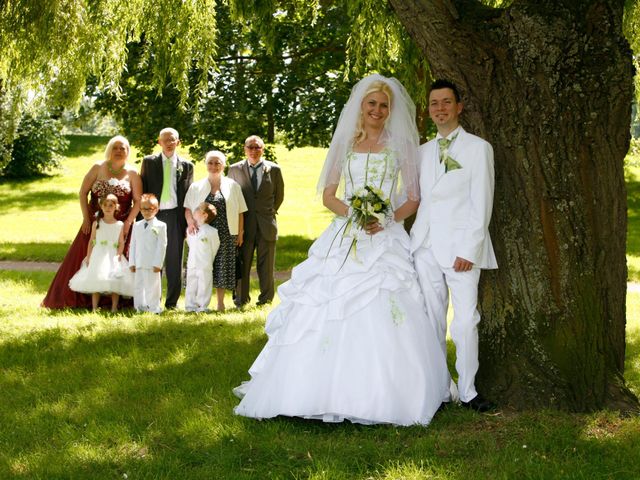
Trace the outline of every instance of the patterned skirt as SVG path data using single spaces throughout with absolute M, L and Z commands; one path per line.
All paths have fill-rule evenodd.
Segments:
M 236 269 L 235 265 L 236 249 L 236 235 L 231 235 L 228 228 L 226 208 L 226 203 L 224 198 L 220 192 L 215 192 L 208 195 L 205 201 L 215 207 L 217 211 L 217 216 L 210 224 L 217 229 L 220 241 L 220 246 L 214 261 L 213 270 L 213 284 L 215 288 L 234 289 L 236 285 Z

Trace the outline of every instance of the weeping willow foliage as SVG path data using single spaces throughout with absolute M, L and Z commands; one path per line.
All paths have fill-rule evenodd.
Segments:
M 253 2 L 245 0 L 229 0 L 232 14 L 238 20 L 244 21 L 261 34 L 267 48 L 272 40 L 270 34 L 274 30 L 269 27 L 279 13 L 285 12 L 289 17 L 299 19 L 301 29 L 308 25 L 313 25 L 319 9 L 325 8 L 330 2 L 332 6 L 340 5 L 352 24 L 351 33 L 345 46 L 347 57 L 346 80 L 358 78 L 370 72 L 377 72 L 395 76 L 400 79 L 412 95 L 419 100 L 425 100 L 425 86 L 424 77 L 428 78 L 428 64 L 422 56 L 387 2 L 378 0 L 306 0 L 260 0 Z
M 195 66 L 203 73 L 202 82 L 206 82 L 206 73 L 214 66 L 213 59 L 216 47 L 215 0 L 4 0 L 0 17 L 0 80 L 7 90 L 44 92 L 60 105 L 73 105 L 80 100 L 88 76 L 94 76 L 102 88 L 117 89 L 127 56 L 127 42 L 144 40 L 146 47 L 144 60 L 152 66 L 153 77 L 148 80 L 157 87 L 169 82 L 187 93 L 189 89 L 188 71 Z
M 150 84 L 159 88 L 171 84 L 181 92 L 185 101 L 193 88 L 204 93 L 209 72 L 215 67 L 216 37 L 215 0 L 3 0 L 0 4 L 0 95 L 4 95 L 4 104 L 39 94 L 57 105 L 72 106 L 77 104 L 84 90 L 86 79 L 90 77 L 97 79 L 100 89 L 118 90 L 127 55 L 127 42 L 144 40 L 145 50 L 142 60 L 151 66 Z M 409 37 L 388 2 L 375 0 L 219 0 L 228 2 L 233 16 L 261 34 L 267 47 L 272 41 L 270 25 L 280 12 L 300 21 L 300 28 L 313 24 L 319 9 L 328 4 L 341 4 L 352 23 L 351 35 L 347 42 L 348 75 L 356 77 L 371 71 L 382 71 L 397 75 L 419 100 L 424 95 L 423 79 L 428 78 L 428 64 Z M 634 52 L 640 52 L 638 29 L 640 22 L 639 0 L 626 0 L 625 31 Z M 481 0 L 485 5 L 496 8 L 507 8 L 514 0 Z M 196 86 L 189 83 L 189 71 L 195 68 L 201 74 Z
M 145 49 L 142 60 L 150 65 L 152 73 L 149 83 L 157 87 L 173 83 L 183 94 L 183 101 L 187 100 L 190 89 L 205 89 L 208 71 L 214 67 L 216 38 L 215 0 L 3 0 L 0 5 L 0 122 L 3 126 L 0 144 L 10 145 L 16 126 L 14 119 L 31 103 L 38 101 L 57 106 L 72 107 L 77 105 L 85 89 L 87 78 L 93 77 L 101 88 L 117 92 L 127 57 L 127 42 L 143 40 Z M 202 74 L 197 85 L 190 86 L 188 72 L 195 67 Z
M 271 25 L 282 13 L 297 20 L 302 28 L 313 25 L 320 9 L 340 5 L 352 24 L 351 33 L 346 43 L 347 61 L 346 77 L 356 78 L 373 71 L 394 75 L 402 81 L 418 104 L 424 105 L 430 76 L 428 63 L 406 32 L 388 2 L 379 0 L 48 0 L 0 0 L 0 141 L 0 157 L 15 130 L 15 119 L 30 101 L 41 100 L 53 105 L 72 107 L 78 104 L 89 78 L 95 79 L 99 89 L 119 92 L 122 72 L 126 67 L 128 42 L 143 42 L 144 51 L 140 61 L 152 68 L 148 82 L 159 91 L 169 84 L 181 91 L 183 104 L 205 94 L 209 74 L 215 69 L 216 37 L 216 1 L 228 2 L 234 19 L 260 35 L 267 50 L 276 41 Z M 625 32 L 634 52 L 640 52 L 640 0 L 626 0 L 624 24 Z M 485 5 L 495 8 L 507 8 L 514 0 L 481 0 Z M 197 82 L 190 81 L 192 71 L 198 72 Z

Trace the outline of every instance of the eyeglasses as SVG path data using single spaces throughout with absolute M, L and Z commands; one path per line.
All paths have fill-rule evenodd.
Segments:
M 248 145 L 250 146 L 245 146 L 245 148 L 252 150 L 260 150 L 264 147 L 257 145 Z
M 156 209 L 156 207 L 141 207 L 140 210 L 143 211 L 152 211 Z

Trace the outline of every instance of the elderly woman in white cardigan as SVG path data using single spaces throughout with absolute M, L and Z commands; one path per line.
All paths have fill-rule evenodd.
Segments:
M 203 201 L 213 205 L 217 211 L 217 218 L 210 224 L 217 229 L 220 240 L 220 246 L 214 262 L 213 271 L 213 284 L 216 289 L 217 297 L 217 311 L 225 311 L 224 300 L 225 290 L 235 289 L 236 280 L 235 263 L 236 247 L 243 244 L 243 214 L 247 208 L 240 186 L 235 181 L 224 176 L 224 170 L 226 163 L 226 156 L 221 151 L 209 151 L 205 157 L 205 162 L 208 173 L 208 177 L 191 184 L 184 201 L 185 215 L 188 225 L 188 234 L 192 234 L 197 231 L 197 225 L 192 215 L 193 210 Z

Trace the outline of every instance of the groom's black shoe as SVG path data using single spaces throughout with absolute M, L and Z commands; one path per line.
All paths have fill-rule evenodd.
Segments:
M 482 413 L 496 409 L 496 405 L 492 402 L 486 399 L 479 394 L 477 394 L 473 399 L 468 402 L 462 402 L 461 400 L 461 405 L 465 408 L 476 411 L 477 412 Z

